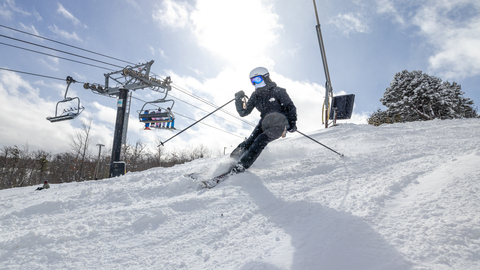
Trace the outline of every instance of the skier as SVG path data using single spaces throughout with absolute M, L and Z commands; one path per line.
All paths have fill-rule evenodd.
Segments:
M 268 70 L 263 67 L 257 67 L 250 72 L 250 80 L 255 89 L 250 98 L 245 105 L 244 98 L 246 97 L 244 91 L 235 92 L 235 103 L 237 111 L 241 117 L 249 115 L 255 107 L 261 114 L 261 119 L 253 131 L 248 139 L 238 145 L 236 149 L 231 153 L 231 157 L 239 161 L 231 171 L 233 173 L 243 172 L 253 164 L 267 144 L 281 137 L 286 131 L 294 133 L 297 130 L 296 125 L 297 117 L 296 108 L 286 91 L 286 89 L 278 87 L 270 78 Z
M 50 184 L 49 186 L 48 181 L 45 181 L 43 186 L 41 187 L 39 187 L 35 190 L 49 189 L 50 188 Z

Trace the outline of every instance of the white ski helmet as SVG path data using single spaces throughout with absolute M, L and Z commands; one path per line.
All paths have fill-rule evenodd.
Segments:
M 252 85 L 254 85 L 256 89 L 262 87 L 266 85 L 266 83 L 270 82 L 269 73 L 267 69 L 263 67 L 257 67 L 250 72 L 250 76 L 249 77 L 251 81 Z

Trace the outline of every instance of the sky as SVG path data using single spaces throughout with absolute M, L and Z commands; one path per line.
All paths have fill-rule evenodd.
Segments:
M 50 183 L 50 189 L 35 191 L 42 184 L 0 190 L 0 269 L 145 269 L 298 270 L 302 269 L 329 270 L 433 270 L 480 269 L 480 136 L 480 119 L 456 119 L 403 123 L 379 126 L 346 124 L 333 128 L 310 132 L 310 136 L 345 155 L 341 157 L 303 137 L 291 137 L 275 141 L 268 145 L 259 158 L 247 172 L 232 176 L 211 189 L 196 190 L 199 183 L 227 168 L 232 160 L 227 156 L 199 159 L 169 168 L 154 168 L 109 179 L 58 184 Z M 284 150 L 286 145 L 291 148 L 287 155 Z M 185 175 L 194 173 L 195 179 Z
M 227 1 L 217 0 L 175 1 L 149 1 L 119 0 L 114 3 L 106 1 L 31 1 L 0 0 L 0 25 L 37 35 L 131 63 L 143 63 L 153 60 L 152 72 L 161 77 L 171 76 L 174 88 L 168 95 L 175 100 L 176 129 L 181 130 L 215 109 L 185 93 L 190 93 L 220 107 L 231 100 L 237 91 L 244 90 L 248 96 L 254 91 L 247 74 L 254 68 L 260 66 L 266 67 L 277 84 L 286 89 L 298 109 L 298 130 L 306 132 L 324 129 L 321 119 L 325 79 L 315 26 L 317 22 L 312 1 L 264 0 Z M 461 84 L 466 97 L 471 98 L 477 107 L 480 100 L 480 2 L 473 0 L 432 1 L 355 0 L 316 1 L 334 95 L 355 94 L 355 106 L 352 118 L 341 123 L 366 124 L 366 118 L 379 108 L 384 108 L 379 101 L 395 74 L 403 70 L 421 70 L 431 75 Z M 0 70 L 0 147 L 15 146 L 56 153 L 70 150 L 71 136 L 80 131 L 81 123 L 92 119 L 90 153 L 96 153 L 96 144 L 104 144 L 111 150 L 117 103 L 115 98 L 98 95 L 82 88 L 83 82 L 104 84 L 104 73 L 120 70 L 126 63 L 0 27 L 0 68 L 44 75 L 55 79 Z M 230 103 L 224 108 L 228 113 L 218 112 L 165 144 L 166 149 L 173 151 L 203 145 L 215 155 L 229 152 L 250 134 L 260 115 L 255 109 L 251 115 L 242 119 L 237 115 L 234 104 Z M 166 141 L 177 133 L 170 131 L 144 131 L 136 113 L 145 103 L 163 96 L 146 89 L 134 91 L 132 99 L 127 138 L 128 144 L 145 143 L 152 152 L 160 141 Z M 80 97 L 84 112 L 74 120 L 50 124 L 45 118 L 54 115 L 56 103 L 65 95 L 67 75 L 80 82 L 71 85 L 68 95 Z M 60 52 L 64 51 L 119 66 L 115 67 Z M 35 53 L 24 49 L 34 50 L 51 55 Z M 62 58 L 83 62 L 91 65 L 69 61 Z M 30 42 L 25 44 L 12 38 Z

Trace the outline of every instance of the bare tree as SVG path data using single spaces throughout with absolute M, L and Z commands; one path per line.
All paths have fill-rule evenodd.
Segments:
M 164 146 L 162 146 L 160 138 L 157 137 L 155 140 L 157 147 L 155 155 L 156 162 L 157 160 L 156 166 L 162 166 L 163 156 L 165 155 L 165 151 Z
M 191 153 L 191 157 L 190 161 L 196 159 L 209 157 L 211 156 L 211 152 L 202 144 L 201 145 L 193 149 Z
M 96 156 L 88 155 L 88 147 L 91 141 L 90 134 L 91 120 L 88 122 L 82 122 L 82 129 L 75 134 L 75 136 L 71 136 L 71 146 L 73 151 L 58 153 L 53 155 L 42 150 L 37 150 L 30 153 L 28 144 L 21 149 L 17 146 L 0 148 L 0 189 L 34 185 L 39 184 L 46 180 L 52 183 L 65 183 L 82 180 L 92 179 L 95 168 L 98 161 Z M 199 158 L 208 157 L 210 154 L 209 150 L 202 145 L 196 148 L 190 148 L 181 150 L 175 149 L 168 152 L 164 147 L 157 147 L 154 152 L 147 148 L 147 144 L 139 141 L 133 146 L 127 145 L 125 160 L 130 161 L 128 171 L 140 171 L 156 167 L 170 167 L 176 164 L 181 164 Z M 108 177 L 109 167 L 105 165 L 110 163 L 110 149 L 102 152 L 100 163 L 104 165 L 99 168 L 97 176 L 100 179 Z M 157 140 L 157 145 L 161 144 Z
M 70 145 L 74 153 L 75 157 L 75 163 L 78 167 L 76 171 L 76 181 L 80 181 L 84 176 L 84 170 L 85 160 L 87 156 L 90 143 L 91 143 L 90 132 L 91 130 L 92 118 L 88 118 L 88 122 L 82 120 L 81 127 L 80 131 L 77 131 L 74 136 L 70 135 L 71 140 Z
M 4 157 L 4 162 L 2 162 L 2 176 L 1 174 L 2 182 L 2 188 L 11 188 L 15 186 L 14 176 L 17 170 L 18 165 L 20 160 L 20 149 L 16 145 L 13 147 L 4 147 L 2 155 L 3 159 Z
M 127 149 L 125 157 L 124 157 L 127 161 L 131 171 L 137 171 L 141 168 L 140 164 L 142 163 L 142 157 L 143 153 L 147 146 L 147 144 L 146 144 L 139 140 L 140 141 L 137 141 L 134 147 L 129 145 L 125 147 L 127 148 Z

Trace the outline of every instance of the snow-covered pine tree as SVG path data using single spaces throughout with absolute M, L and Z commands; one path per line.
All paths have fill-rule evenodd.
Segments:
M 378 126 L 379 126 L 386 123 L 390 124 L 402 122 L 401 116 L 397 114 L 398 115 L 389 115 L 388 111 L 384 111 L 378 107 L 377 111 L 372 113 L 367 119 L 367 123 L 371 125 Z
M 387 109 L 385 112 L 389 115 L 401 115 L 404 122 L 405 121 L 429 120 L 436 119 L 469 118 L 476 117 L 476 113 L 473 107 L 473 102 L 468 98 L 463 97 L 464 92 L 461 91 L 461 86 L 453 81 L 452 85 L 448 82 L 444 82 L 439 78 L 426 74 L 421 71 L 414 71 L 410 72 L 405 70 L 396 74 L 380 100 Z

